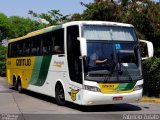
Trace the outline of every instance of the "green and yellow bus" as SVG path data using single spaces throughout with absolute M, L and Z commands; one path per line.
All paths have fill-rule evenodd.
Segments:
M 8 84 L 14 86 L 20 93 L 24 89 L 50 96 L 55 97 L 58 104 L 63 106 L 68 101 L 81 105 L 94 105 L 107 104 L 126 103 L 138 101 L 142 98 L 142 89 L 143 81 L 141 63 L 141 57 L 139 43 L 133 26 L 129 24 L 118 23 L 114 22 L 90 21 L 76 21 L 74 22 L 69 22 L 61 25 L 53 26 L 29 33 L 24 36 L 10 40 L 8 46 L 7 71 L 7 80 Z M 153 57 L 153 46 L 148 46 L 149 57 Z M 99 62 L 95 62 L 97 58 Z

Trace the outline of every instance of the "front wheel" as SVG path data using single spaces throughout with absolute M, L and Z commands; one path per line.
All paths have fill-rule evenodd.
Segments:
M 63 85 L 57 85 L 55 91 L 55 95 L 57 104 L 60 105 L 64 106 L 66 104 L 65 97 L 64 90 L 62 86 Z

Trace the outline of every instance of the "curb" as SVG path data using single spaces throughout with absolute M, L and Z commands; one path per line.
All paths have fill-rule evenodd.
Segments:
M 156 98 L 154 98 L 142 97 L 143 98 L 139 101 L 144 102 L 157 103 L 159 103 L 160 105 L 160 99 Z

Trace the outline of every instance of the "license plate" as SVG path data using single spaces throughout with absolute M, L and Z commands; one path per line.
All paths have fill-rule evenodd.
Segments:
M 117 96 L 119 97 L 113 97 L 113 101 L 123 100 L 123 97 L 121 96 Z

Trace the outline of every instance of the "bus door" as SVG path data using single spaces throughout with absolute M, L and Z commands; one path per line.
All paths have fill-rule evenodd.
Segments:
M 80 59 L 80 43 L 77 39 L 79 36 L 79 27 L 77 26 L 69 26 L 71 27 L 67 27 L 67 58 L 68 64 L 69 80 L 69 86 L 68 90 L 69 96 L 68 96 L 70 101 L 81 104 L 82 94 L 82 59 Z

